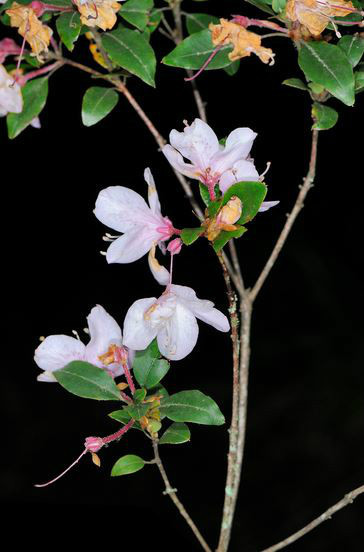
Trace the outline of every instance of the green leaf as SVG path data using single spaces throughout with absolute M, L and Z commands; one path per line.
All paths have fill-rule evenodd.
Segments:
M 232 196 L 238 196 L 242 203 L 242 214 L 240 219 L 235 223 L 239 225 L 247 223 L 255 217 L 265 197 L 267 190 L 266 186 L 263 182 L 256 181 L 252 182 L 240 182 L 233 185 L 225 192 L 222 202 L 222 207 L 230 200 Z
M 155 83 L 156 60 L 154 52 L 145 37 L 138 32 L 119 26 L 115 31 L 103 33 L 102 38 L 102 43 L 111 60 L 120 66 L 141 79 L 148 84 L 154 87 Z
M 48 77 L 31 80 L 22 88 L 23 102 L 23 108 L 22 112 L 18 114 L 14 113 L 9 113 L 7 117 L 8 137 L 12 139 L 18 136 L 31 122 L 36 117 L 37 117 L 44 107 L 47 99 L 48 91 Z
M 111 476 L 119 476 L 134 473 L 140 470 L 144 467 L 145 463 L 143 459 L 138 456 L 134 455 L 125 455 L 118 460 L 114 465 L 111 472 Z
M 184 40 L 162 60 L 163 63 L 170 66 L 194 70 L 199 69 L 208 58 L 215 48 L 211 40 L 211 32 L 207 29 L 195 33 L 188 37 Z M 220 50 L 207 67 L 206 70 L 220 69 L 228 66 L 232 63 L 228 56 L 231 46 L 225 46 Z
M 185 423 L 178 423 L 176 422 L 171 425 L 164 433 L 159 440 L 159 444 L 181 444 L 190 441 L 191 436 L 190 431 L 188 427 Z
M 312 128 L 319 130 L 326 130 L 332 128 L 336 123 L 338 119 L 338 114 L 335 110 L 330 107 L 321 104 L 317 102 L 315 102 L 312 107 L 312 116 L 315 122 Z
M 56 23 L 57 30 L 63 43 L 64 43 L 69 51 L 73 51 L 74 47 L 74 43 L 79 36 L 81 30 L 81 26 L 80 15 L 76 10 L 72 12 L 67 12 L 62 14 L 57 18 Z
M 146 32 L 150 35 L 157 29 L 161 21 L 162 13 L 160 10 L 154 9 L 150 14 L 145 32 Z
M 81 361 L 73 361 L 61 369 L 54 371 L 54 375 L 59 383 L 68 391 L 80 397 L 101 400 L 120 400 L 120 392 L 111 376 L 104 370 L 87 362 Z
M 225 421 L 224 417 L 216 403 L 208 396 L 197 390 L 183 391 L 172 395 L 165 399 L 161 399 L 161 404 L 160 411 L 171 420 L 178 422 L 190 422 L 208 425 L 222 425 Z
M 215 201 L 211 201 L 209 192 L 207 186 L 203 184 L 200 181 L 199 186 L 200 194 L 203 201 L 207 207 L 208 207 L 210 216 L 213 216 L 216 204 L 219 202 Z M 215 191 L 215 195 L 218 199 L 219 198 L 221 194 L 220 193 L 219 187 L 220 186 L 216 185 L 214 191 Z M 220 145 L 225 146 L 226 139 L 222 139 L 220 140 L 219 141 Z M 213 210 L 211 213 L 210 210 L 211 206 Z
M 146 350 L 136 352 L 133 364 L 133 371 L 136 379 L 140 385 L 149 389 L 154 388 L 159 383 L 169 370 L 170 366 L 169 362 L 165 359 L 161 359 L 156 340 L 154 340 L 148 347 Z
M 287 0 L 273 0 L 272 5 L 273 10 L 277 13 L 281 13 L 285 10 L 286 6 Z
M 134 401 L 139 403 L 143 401 L 145 399 L 147 392 L 145 388 L 141 388 L 143 389 L 137 389 L 135 392 L 133 397 Z
M 347 57 L 339 46 L 329 44 L 325 42 L 316 42 L 310 41 L 301 43 L 298 59 L 299 64 L 307 79 L 324 86 L 331 94 L 339 99 L 345 104 L 349 106 L 353 105 L 355 100 L 354 91 L 354 77 L 352 67 Z
M 126 424 L 131 420 L 131 416 L 124 410 L 117 410 L 108 414 L 109 417 L 125 425 Z M 137 429 L 141 431 L 143 431 L 139 423 L 137 421 L 133 424 L 132 429 Z
M 232 61 L 231 65 L 223 69 L 229 76 L 231 76 L 235 75 L 238 71 L 240 67 L 240 60 L 237 60 L 233 62 Z
M 271 3 L 272 5 L 272 0 L 247 0 L 248 3 L 256 7 L 269 14 L 274 15 L 275 15 L 274 11 L 270 8 Z
M 148 404 L 136 404 L 124 407 L 124 409 L 130 416 L 132 418 L 137 421 L 141 419 L 144 415 L 145 416 L 150 407 L 150 404 L 146 403 Z
M 302 80 L 297 78 L 290 78 L 283 81 L 282 84 L 299 89 L 306 91 L 308 90 L 308 88 Z
M 113 110 L 117 103 L 119 98 L 118 93 L 114 90 L 110 88 L 98 87 L 91 87 L 86 92 L 83 98 L 82 107 L 82 121 L 84 125 L 88 127 L 96 124 L 105 117 Z
M 190 245 L 193 243 L 204 233 L 205 229 L 204 227 L 200 227 L 196 228 L 183 228 L 180 236 L 182 240 L 185 245 Z
M 202 13 L 190 13 L 186 15 L 186 24 L 189 35 L 191 35 L 195 33 L 208 28 L 210 23 L 217 24 L 220 22 L 218 17 Z
M 325 88 L 320 84 L 314 83 L 316 82 L 311 82 L 308 84 L 308 88 L 315 94 L 318 95 L 322 94 L 325 90 Z
M 149 19 L 149 15 L 153 7 L 153 0 L 129 0 L 123 4 L 120 11 L 120 15 L 129 23 L 137 27 L 140 31 L 144 31 L 148 23 Z
M 246 231 L 247 230 L 244 226 L 240 226 L 237 230 L 231 231 L 221 231 L 219 235 L 217 237 L 213 242 L 213 247 L 216 252 L 220 251 L 226 244 L 230 239 L 234 238 L 238 238 L 243 235 Z
M 364 39 L 358 36 L 352 35 L 345 35 L 338 41 L 337 45 L 344 51 L 348 58 L 352 66 L 355 67 L 360 61 L 363 55 L 364 51 Z
M 358 93 L 362 92 L 364 89 L 364 71 L 359 71 L 355 73 L 355 92 Z

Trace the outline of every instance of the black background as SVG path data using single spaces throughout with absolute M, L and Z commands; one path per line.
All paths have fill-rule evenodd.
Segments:
M 45 490 L 32 487 L 56 475 L 81 452 L 85 436 L 111 434 L 118 426 L 106 416 L 114 405 L 79 399 L 66 393 L 60 386 L 35 382 L 39 371 L 31 358 L 41 335 L 82 331 L 88 311 L 99 302 L 122 324 L 127 308 L 138 298 L 160 295 L 161 289 L 149 273 L 146 258 L 129 265 L 108 265 L 98 251 L 106 247 L 101 238 L 105 229 L 92 213 L 98 192 L 109 185 L 124 185 L 146 195 L 142 172 L 147 165 L 154 173 L 163 209 L 177 227 L 194 226 L 196 221 L 170 168 L 140 120 L 122 96 L 111 116 L 89 130 L 82 126 L 80 114 L 82 95 L 95 81 L 69 67 L 51 77 L 49 100 L 41 116 L 42 130 L 28 129 L 12 143 L 6 139 L 5 120 L 1 123 L 2 211 L 3 336 L 2 357 L 3 397 L 1 475 L 5 528 L 16 528 L 13 538 L 41 548 L 59 544 L 157 550 L 199 550 L 191 533 L 163 492 L 163 484 L 154 465 L 130 476 L 110 479 L 108 472 L 122 454 L 135 453 L 149 459 L 151 452 L 139 433 L 131 431 L 123 441 L 101 451 L 102 469 L 95 468 L 88 457 L 62 480 Z M 362 207 L 359 199 L 362 186 L 362 97 L 353 109 L 331 100 L 341 115 L 334 130 L 320 133 L 317 180 L 284 250 L 257 301 L 253 319 L 248 428 L 242 484 L 232 538 L 231 551 L 258 551 L 295 531 L 364 481 L 364 376 L 362 368 L 362 274 L 359 269 L 362 246 Z M 220 138 L 241 125 L 259 132 L 252 152 L 260 173 L 268 160 L 273 163 L 267 178 L 270 199 L 280 199 L 280 206 L 257 217 L 237 245 L 247 283 L 251 286 L 260 271 L 292 205 L 308 165 L 310 138 L 310 101 L 304 93 L 280 85 L 284 78 L 300 76 L 295 51 L 289 40 L 276 38 L 266 41 L 276 52 L 276 66 L 265 66 L 255 57 L 243 60 L 238 74 L 231 78 L 222 71 L 205 72 L 197 81 L 207 103 L 209 122 Z M 160 447 L 173 485 L 209 542 L 216 543 L 223 498 L 228 425 L 218 428 L 193 425 L 191 444 Z M 170 392 L 196 387 L 215 398 L 229 421 L 231 386 L 230 340 L 228 336 L 200 323 L 200 341 L 191 355 L 174 365 L 164 381 Z M 189 83 L 183 83 L 184 71 L 158 65 L 156 90 L 133 79 L 129 87 L 164 136 L 173 128 L 182 130 L 184 118 L 191 122 L 197 115 Z M 227 306 L 220 268 L 210 249 L 202 240 L 176 258 L 174 282 L 193 287 L 200 298 L 208 298 L 226 312 Z M 292 551 L 364 550 L 364 503 L 362 498 L 292 547 Z M 228 1 L 220 8 L 217 2 L 186 2 L 184 7 L 225 16 L 235 13 L 257 16 L 257 11 L 242 2 Z M 168 41 L 156 33 L 153 40 L 161 56 L 171 50 Z M 83 39 L 74 54 L 90 64 Z

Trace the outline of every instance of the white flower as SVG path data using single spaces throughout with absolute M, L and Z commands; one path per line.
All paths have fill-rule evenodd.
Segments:
M 3 65 L 0 65 L 0 117 L 8 114 L 9 112 L 14 113 L 20 113 L 23 108 L 23 101 L 20 87 L 18 83 L 14 82 L 14 78 L 10 75 L 7 72 Z
M 113 358 L 112 353 L 113 346 L 122 346 L 122 335 L 121 330 L 114 318 L 109 315 L 102 306 L 96 305 L 91 311 L 87 318 L 90 337 L 89 343 L 85 345 L 78 339 L 65 335 L 53 335 L 46 337 L 42 343 L 36 348 L 34 359 L 36 363 L 44 372 L 37 377 L 38 381 L 54 382 L 57 381 L 53 374 L 53 372 L 62 368 L 72 361 L 77 360 L 86 361 L 99 367 L 107 369 L 115 377 L 124 373 L 123 369 L 118 363 L 110 362 Z
M 153 297 L 137 300 L 128 310 L 124 323 L 124 345 L 136 350 L 144 350 L 154 338 L 157 338 L 159 350 L 169 360 L 179 360 L 185 357 L 193 350 L 197 341 L 199 330 L 196 318 L 208 323 L 220 331 L 227 332 L 230 328 L 228 320 L 225 315 L 215 308 L 211 301 L 198 299 L 194 290 L 186 286 L 174 285 L 169 285 L 159 299 Z
M 161 215 L 161 209 L 154 181 L 150 169 L 147 168 L 144 173 L 144 178 L 148 185 L 148 197 L 149 207 L 141 195 L 128 188 L 120 186 L 111 186 L 101 191 L 96 202 L 95 215 L 105 225 L 124 234 L 111 243 L 107 251 L 106 258 L 109 263 L 130 263 L 140 258 L 150 251 L 154 244 L 167 240 L 174 234 L 174 229 L 170 219 Z
M 162 151 L 172 166 L 184 175 L 201 181 L 210 189 L 210 196 L 215 186 L 219 181 L 222 192 L 234 182 L 234 171 L 238 171 L 240 181 L 258 180 L 259 176 L 252 160 L 248 158 L 254 139 L 258 135 L 249 128 L 238 128 L 231 132 L 227 138 L 224 146 L 220 145 L 216 133 L 204 122 L 198 118 L 190 125 L 185 127 L 183 133 L 173 129 L 170 134 L 170 145 L 163 146 Z M 183 158 L 189 159 L 192 163 L 186 163 Z

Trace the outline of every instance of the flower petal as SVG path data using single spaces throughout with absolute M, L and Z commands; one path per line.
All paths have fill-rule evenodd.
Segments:
M 185 162 L 181 154 L 171 146 L 168 144 L 162 148 L 162 152 L 175 170 L 188 177 L 195 179 L 199 179 L 199 175 L 200 171 L 195 166 Z
M 120 186 L 110 186 L 99 193 L 94 212 L 96 217 L 105 225 L 115 230 L 123 233 L 149 224 L 156 225 L 160 225 L 160 219 L 154 215 L 141 195 L 128 188 Z
M 200 119 L 196 118 L 192 124 L 188 126 L 187 125 L 182 133 L 172 129 L 170 136 L 170 144 L 181 153 L 183 157 L 188 159 L 199 169 L 204 172 L 210 165 L 211 159 L 219 150 L 219 143 L 216 135 L 209 125 Z
M 268 202 L 263 202 L 260 207 L 258 212 L 264 212 L 275 206 L 281 202 L 279 201 L 266 201 Z
M 179 360 L 185 357 L 192 351 L 196 344 L 199 331 L 197 322 L 195 317 L 190 310 L 186 308 L 181 304 L 177 303 L 174 314 L 167 320 L 165 325 L 159 330 L 157 338 L 159 349 L 163 356 L 171 360 Z
M 123 331 L 124 335 L 124 345 L 135 350 L 145 350 L 157 334 L 157 329 L 153 328 L 149 322 L 144 317 L 145 312 L 158 300 L 154 298 L 146 298 L 135 301 L 128 311 L 125 318 Z
M 168 285 L 170 278 L 170 274 L 168 270 L 164 266 L 160 265 L 155 255 L 156 250 L 156 246 L 154 244 L 149 253 L 148 257 L 148 261 L 150 269 L 154 277 L 159 284 L 164 286 Z
M 79 340 L 69 336 L 63 335 L 52 335 L 45 338 L 35 351 L 34 359 L 37 365 L 43 370 L 50 372 L 58 370 L 62 368 L 72 361 L 77 360 L 84 360 L 85 356 L 85 345 Z M 43 379 L 40 381 L 46 381 Z
M 231 170 L 228 170 L 223 173 L 220 179 L 219 184 L 220 189 L 224 194 L 229 187 L 238 182 L 249 181 L 259 181 L 259 174 L 256 169 L 253 162 L 245 160 L 241 160 L 236 163 Z
M 156 214 L 161 216 L 161 206 L 159 200 L 158 195 L 155 184 L 155 181 L 151 172 L 150 168 L 146 168 L 144 172 L 144 179 L 148 186 L 148 202 L 152 213 Z
M 160 234 L 155 231 L 154 233 L 148 229 L 138 228 L 132 231 L 129 231 L 112 242 L 107 251 L 106 257 L 107 263 L 129 263 L 139 259 L 147 253 L 151 248 L 154 242 L 155 242 L 160 238 Z
M 216 329 L 223 332 L 228 332 L 230 329 L 230 325 L 228 319 L 222 312 L 215 308 L 206 309 L 204 305 L 195 305 L 193 312 L 196 317 L 202 321 L 212 326 Z
M 212 163 L 212 171 L 221 174 L 227 170 L 232 168 L 234 164 L 240 160 L 246 159 L 251 149 L 254 140 L 257 134 L 248 128 L 238 128 L 230 133 L 226 141 L 224 149 L 219 151 L 213 158 Z
M 91 311 L 87 318 L 87 321 L 90 333 L 90 340 L 86 347 L 85 354 L 87 361 L 100 367 L 104 366 L 98 357 L 101 355 L 106 353 L 111 345 L 122 346 L 122 336 L 120 327 L 112 316 L 108 314 L 104 308 L 100 305 L 96 305 Z M 112 370 L 112 364 L 110 369 Z

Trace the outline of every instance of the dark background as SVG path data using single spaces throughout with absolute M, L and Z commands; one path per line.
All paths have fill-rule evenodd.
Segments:
M 136 298 L 160 295 L 161 289 L 148 272 L 146 258 L 129 265 L 108 265 L 98 250 L 106 248 L 101 236 L 106 230 L 91 213 L 99 190 L 110 185 L 124 185 L 146 195 L 142 172 L 147 165 L 154 172 L 163 209 L 177 227 L 194 226 L 196 221 L 170 168 L 140 120 L 122 96 L 111 116 L 89 130 L 82 126 L 80 114 L 82 95 L 94 81 L 68 67 L 51 77 L 49 101 L 41 116 L 42 130 L 28 129 L 12 143 L 6 139 L 5 120 L 0 128 L 3 193 L 3 332 L 2 464 L 1 485 L 4 529 L 12 528 L 13 539 L 41 548 L 58 545 L 159 550 L 199 550 L 189 529 L 162 492 L 164 487 L 155 466 L 147 466 L 138 474 L 112 479 L 108 476 L 113 463 L 123 454 L 134 453 L 150 459 L 152 450 L 137 431 L 101 452 L 102 468 L 96 468 L 88 457 L 61 481 L 43 490 L 32 486 L 55 476 L 81 452 L 85 436 L 110 434 L 119 427 L 106 416 L 114 405 L 80 399 L 65 392 L 60 386 L 35 382 L 39 371 L 31 358 L 41 335 L 82 331 L 88 311 L 99 302 L 121 323 L 128 308 Z M 257 301 L 253 319 L 248 429 L 241 491 L 234 526 L 231 551 L 255 552 L 281 539 L 310 521 L 350 490 L 364 483 L 364 374 L 362 368 L 362 273 L 359 269 L 362 246 L 362 207 L 359 200 L 362 184 L 362 97 L 353 109 L 331 100 L 341 115 L 335 129 L 320 134 L 317 179 L 284 250 Z M 273 164 L 267 178 L 270 199 L 280 199 L 279 207 L 254 219 L 247 233 L 237 244 L 248 286 L 256 279 L 294 201 L 308 164 L 310 139 L 310 101 L 303 92 L 281 86 L 282 79 L 300 75 L 292 43 L 274 37 L 266 43 L 276 51 L 276 66 L 265 66 L 255 57 L 243 60 L 238 74 L 231 78 L 222 71 L 205 72 L 197 81 L 208 104 L 209 122 L 220 138 L 238 126 L 248 126 L 259 133 L 252 151 L 258 170 L 263 171 L 268 160 Z M 218 428 L 193 425 L 191 444 L 161 447 L 167 471 L 183 502 L 210 543 L 216 543 L 223 499 L 228 425 Z M 195 387 L 214 397 L 229 421 L 231 388 L 230 340 L 228 336 L 200 323 L 200 339 L 192 355 L 174 364 L 164 381 L 170 392 Z M 189 84 L 183 82 L 184 71 L 158 65 L 156 91 L 133 78 L 130 88 L 163 135 L 197 116 Z M 289 549 L 293 551 L 361 551 L 364 547 L 364 498 L 360 499 Z M 199 297 L 211 299 L 226 313 L 227 306 L 219 264 L 203 240 L 185 249 L 175 263 L 174 282 L 194 287 Z M 244 3 L 229 1 L 220 10 L 217 2 L 186 2 L 184 7 L 225 16 L 235 12 L 256 16 L 258 12 Z M 168 41 L 156 33 L 153 40 L 161 56 L 171 50 Z M 90 64 L 83 39 L 74 54 Z

